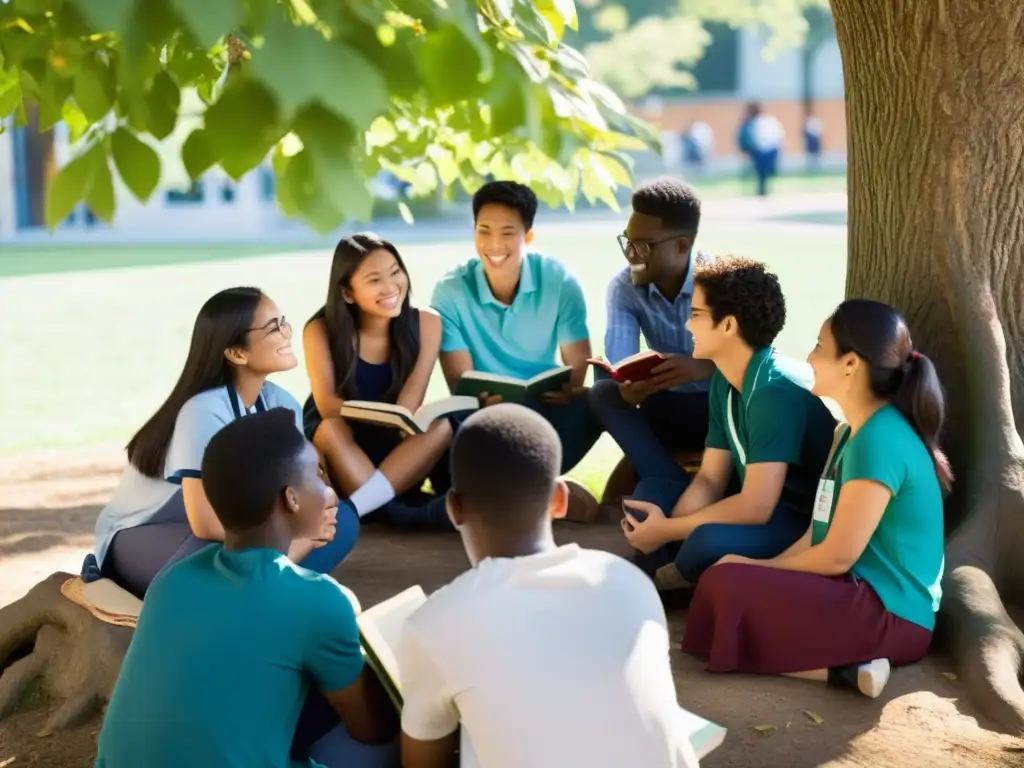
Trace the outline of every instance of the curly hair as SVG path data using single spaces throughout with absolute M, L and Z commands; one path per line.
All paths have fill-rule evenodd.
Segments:
M 701 202 L 694 188 L 685 182 L 671 177 L 665 177 L 649 181 L 637 187 L 632 196 L 631 204 L 633 211 L 660 219 L 663 227 L 673 230 L 679 230 L 696 233 L 699 226 L 701 214 Z
M 694 284 L 701 288 L 714 324 L 731 315 L 738 321 L 740 337 L 755 349 L 760 349 L 771 345 L 784 326 L 786 318 L 785 299 L 777 276 L 767 270 L 762 262 L 740 257 L 722 256 L 695 264 Z

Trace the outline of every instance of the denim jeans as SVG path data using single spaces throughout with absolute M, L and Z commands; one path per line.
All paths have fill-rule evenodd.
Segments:
M 600 436 L 602 429 L 592 412 L 586 396 L 578 396 L 565 405 L 550 404 L 537 400 L 527 401 L 524 405 L 542 416 L 554 427 L 560 438 L 562 446 L 562 474 L 569 472 L 583 459 L 594 445 Z
M 616 440 L 639 478 L 657 477 L 685 481 L 686 474 L 673 456 L 674 451 L 703 451 L 708 430 L 709 413 L 707 392 L 682 393 L 668 390 L 655 393 L 645 399 L 639 407 L 627 404 L 621 397 L 617 383 L 610 379 L 602 379 L 594 383 L 588 394 L 589 403 L 597 421 Z
M 634 562 L 651 576 L 661 566 L 674 563 L 681 576 L 691 583 L 696 583 L 701 574 L 725 555 L 732 554 L 759 559 L 773 558 L 794 544 L 806 532 L 810 522 L 809 517 L 800 515 L 787 506 L 778 505 L 768 521 L 762 524 L 709 523 L 698 526 L 685 541 L 671 542 L 648 555 L 637 555 Z M 641 480 L 631 498 L 654 503 L 669 517 L 676 502 L 689 484 L 689 477 L 682 481 L 653 478 Z

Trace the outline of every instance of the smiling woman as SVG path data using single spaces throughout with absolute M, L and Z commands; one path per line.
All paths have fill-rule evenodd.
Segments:
M 276 304 L 257 288 L 239 287 L 218 292 L 203 305 L 195 322 L 186 363 L 168 398 L 126 446 L 129 463 L 109 504 L 101 511 L 96 526 L 95 555 L 87 559 L 84 578 L 109 577 L 141 599 L 158 571 L 224 536 L 224 531 L 208 501 L 202 482 L 201 463 L 208 442 L 223 426 L 248 414 L 285 406 L 295 414 L 296 427 L 301 429 L 301 408 L 289 393 L 266 380 L 268 375 L 297 367 L 291 343 L 291 326 Z M 344 506 L 336 535 L 326 532 L 323 541 L 297 541 L 288 555 L 299 563 L 318 545 L 319 560 L 339 563 L 354 544 L 358 528 L 355 518 Z

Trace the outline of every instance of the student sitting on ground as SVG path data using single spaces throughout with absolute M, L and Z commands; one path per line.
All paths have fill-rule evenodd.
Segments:
M 445 511 L 446 468 L 438 461 L 445 456 L 453 434 L 449 419 L 437 419 L 425 433 L 403 439 L 403 433 L 394 428 L 349 421 L 340 416 L 345 399 L 397 403 L 415 412 L 422 404 L 441 344 L 441 320 L 433 310 L 413 308 L 410 300 L 411 288 L 408 272 L 396 246 L 369 232 L 343 238 L 334 252 L 326 303 L 305 326 L 303 340 L 306 363 L 312 391 L 304 409 L 305 432 L 325 457 L 332 482 L 341 493 L 347 494 L 359 515 L 403 526 L 451 527 Z M 419 488 L 429 473 L 436 496 L 422 493 Z
M 472 569 L 435 593 L 405 623 L 397 654 L 404 696 L 402 757 L 405 768 L 438 768 L 451 765 L 460 725 L 481 765 L 490 768 L 597 768 L 697 766 L 693 749 L 679 724 L 679 711 L 670 667 L 666 617 L 655 589 L 639 570 L 616 555 L 553 542 L 552 520 L 566 513 L 568 490 L 558 478 L 562 459 L 558 436 L 549 422 L 522 406 L 506 404 L 486 408 L 468 418 L 453 441 L 449 511 L 462 536 Z
M 394 739 L 398 725 L 394 709 L 374 674 L 364 665 L 353 605 L 335 580 L 295 565 L 287 556 L 296 541 L 318 537 L 333 521 L 338 498 L 320 477 L 317 453 L 297 428 L 291 410 L 277 408 L 228 424 L 210 440 L 202 464 L 206 493 L 224 531 L 225 543 L 207 547 L 162 572 L 153 582 L 112 695 L 99 738 L 96 768 L 179 768 L 183 766 L 300 766 L 311 762 L 289 762 L 299 714 L 312 685 L 338 713 L 351 739 L 372 743 Z
M 448 386 L 454 392 L 463 373 L 473 370 L 527 379 L 556 367 L 556 351 L 573 370 L 571 384 L 563 391 L 548 394 L 528 406 L 553 424 L 563 445 L 562 473 L 568 472 L 579 463 L 595 443 L 601 431 L 588 406 L 584 385 L 591 353 L 585 300 L 579 283 L 558 260 L 526 249 L 533 239 L 533 226 L 538 204 L 535 194 L 526 186 L 510 181 L 493 181 L 480 188 L 473 197 L 474 237 L 478 258 L 461 265 L 441 279 L 435 287 L 431 304 L 441 314 L 443 331 L 440 360 Z M 567 480 L 573 497 L 568 519 L 586 522 L 595 518 L 599 510 L 596 501 L 582 485 Z M 500 401 L 499 397 L 484 398 L 485 405 Z
M 288 407 L 301 427 L 301 408 L 286 390 L 266 380 L 269 374 L 293 369 L 298 364 L 292 349 L 292 327 L 275 303 L 256 288 L 238 287 L 218 292 L 203 305 L 196 320 L 185 366 L 169 397 L 127 445 L 128 465 L 113 496 L 98 518 L 95 531 L 95 557 L 87 558 L 82 578 L 108 577 L 141 599 L 160 569 L 224 537 L 224 531 L 208 501 L 200 469 L 207 443 L 219 430 L 240 417 L 278 406 Z M 288 555 L 295 561 L 324 573 L 336 567 L 353 547 L 358 534 L 358 520 L 347 505 L 343 503 L 334 540 L 328 544 L 297 539 Z
M 693 357 L 712 361 L 716 367 L 709 396 L 710 417 L 706 448 L 699 471 L 692 480 L 650 478 L 640 481 L 622 524 L 627 538 L 636 549 L 651 556 L 638 558 L 638 564 L 654 574 L 657 585 L 663 589 L 694 585 L 703 572 L 727 553 L 766 558 L 780 554 L 804 534 L 810 520 L 817 480 L 828 454 L 836 421 L 825 405 L 797 380 L 798 365 L 777 355 L 771 346 L 785 322 L 785 301 L 777 279 L 760 262 L 736 258 L 723 258 L 697 266 L 689 327 L 694 339 Z M 725 494 L 733 472 L 737 472 L 742 490 L 732 495 Z
M 952 475 L 938 443 L 945 411 L 942 391 L 931 362 L 914 349 L 905 321 L 890 307 L 871 300 L 846 300 L 824 324 L 809 359 L 815 374 L 815 393 L 835 399 L 849 423 L 838 426 L 832 455 L 821 477 L 812 524 L 796 544 L 772 559 L 752 559 L 730 554 L 705 573 L 695 593 L 687 621 L 683 650 L 707 659 L 709 670 L 776 674 L 797 673 L 805 677 L 851 683 L 870 696 L 878 696 L 889 677 L 889 664 L 902 665 L 921 660 L 929 647 L 941 593 L 940 583 L 944 567 L 943 492 L 951 488 Z M 805 619 L 813 615 L 813 631 Z
M 685 473 L 673 456 L 674 451 L 702 451 L 708 429 L 708 388 L 714 368 L 713 362 L 693 359 L 693 339 L 686 326 L 690 316 L 695 262 L 708 258 L 692 250 L 700 219 L 700 202 L 692 186 L 674 179 L 659 179 L 638 187 L 632 197 L 632 212 L 619 242 L 628 263 L 610 282 L 607 294 L 607 328 L 605 336 L 605 357 L 612 365 L 639 352 L 642 333 L 650 349 L 672 357 L 654 370 L 655 377 L 645 382 L 616 382 L 607 377 L 594 382 L 588 396 L 597 419 L 620 446 L 639 479 L 653 476 L 685 482 Z

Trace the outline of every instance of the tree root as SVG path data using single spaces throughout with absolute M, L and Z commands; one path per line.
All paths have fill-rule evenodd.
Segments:
M 55 573 L 37 585 L 23 598 L 0 610 L 0 720 L 12 714 L 20 705 L 31 686 L 38 683 L 46 695 L 59 702 L 39 735 L 43 736 L 82 724 L 99 715 L 108 701 L 133 633 L 133 629 L 106 624 L 63 596 L 59 588 L 72 575 L 64 573 Z M 12 659 L 30 645 L 32 650 L 22 658 Z
M 942 632 L 951 645 L 950 649 L 957 664 L 959 676 L 979 709 L 1001 729 L 1012 735 L 1024 735 L 1024 690 L 1021 685 L 1022 663 L 1024 659 L 1024 635 L 1006 612 L 994 581 L 986 572 L 975 566 L 961 565 L 947 575 L 944 586 Z

